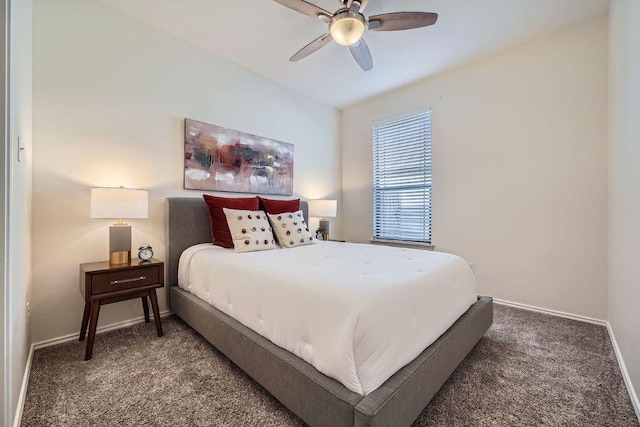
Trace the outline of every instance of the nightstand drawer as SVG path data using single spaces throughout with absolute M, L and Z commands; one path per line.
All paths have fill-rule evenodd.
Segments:
M 116 271 L 112 272 L 93 275 L 92 280 L 92 295 L 120 290 L 130 289 L 148 285 L 160 284 L 159 270 L 158 266 L 151 266 L 147 268 L 140 268 L 133 270 Z

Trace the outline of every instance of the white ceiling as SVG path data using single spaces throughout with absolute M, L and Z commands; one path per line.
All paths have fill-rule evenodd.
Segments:
M 432 27 L 396 32 L 367 32 L 365 39 L 372 53 L 375 68 L 368 72 L 362 71 L 352 58 L 348 48 L 332 43 L 297 63 L 288 62 L 290 57 L 309 42 L 327 32 L 327 24 L 293 11 L 270 0 L 100 0 L 111 6 L 182 39 L 331 106 L 340 108 L 489 54 L 592 19 L 608 13 L 610 0 L 370 0 L 365 12 L 365 16 L 398 11 L 422 11 L 439 13 L 438 22 Z M 338 0 L 309 0 L 332 13 L 340 7 Z

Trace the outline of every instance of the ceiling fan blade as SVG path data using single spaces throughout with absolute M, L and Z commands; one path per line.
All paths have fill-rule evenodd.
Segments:
M 304 47 L 291 57 L 289 61 L 296 62 L 304 58 L 318 50 L 327 44 L 332 41 L 331 35 L 327 33 L 313 41 Z
M 436 13 L 420 12 L 398 12 L 394 13 L 389 13 L 371 16 L 369 18 L 369 29 L 376 31 L 390 31 L 403 30 L 423 27 L 432 25 L 436 23 L 438 16 Z
M 349 47 L 353 57 L 360 66 L 364 71 L 370 71 L 373 67 L 373 63 L 370 51 L 363 38 Z
M 333 14 L 319 7 L 307 2 L 303 0 L 273 0 L 282 5 L 300 13 L 308 16 L 326 21 L 330 20 L 333 16 Z

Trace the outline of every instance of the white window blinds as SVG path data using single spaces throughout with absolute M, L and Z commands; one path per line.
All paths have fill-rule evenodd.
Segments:
M 373 139 L 373 239 L 431 243 L 431 167 L 432 163 L 431 152 L 431 112 L 427 111 L 402 118 L 377 124 L 372 127 Z

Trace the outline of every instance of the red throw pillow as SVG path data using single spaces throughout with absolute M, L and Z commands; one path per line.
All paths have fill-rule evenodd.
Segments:
M 258 211 L 259 203 L 258 197 L 244 198 L 229 198 L 204 195 L 203 196 L 208 208 L 211 226 L 212 240 L 212 244 L 227 248 L 233 248 L 233 240 L 228 226 L 226 216 L 222 208 L 245 210 Z
M 284 213 L 297 212 L 300 208 L 300 199 L 288 200 L 282 200 L 268 199 L 259 197 L 261 210 L 263 210 L 267 213 L 272 214 L 279 214 Z

